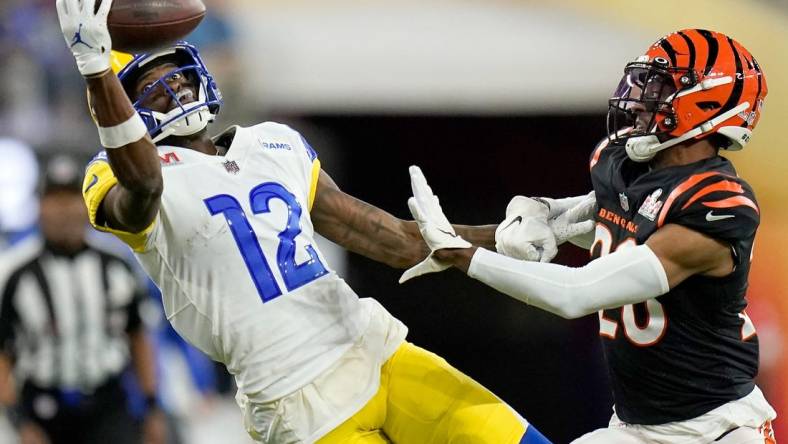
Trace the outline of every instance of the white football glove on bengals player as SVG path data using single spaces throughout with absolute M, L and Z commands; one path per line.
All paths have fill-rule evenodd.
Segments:
M 541 198 L 550 206 L 550 217 L 548 222 L 557 240 L 558 246 L 567 241 L 587 250 L 591 248 L 594 241 L 596 224 L 594 217 L 597 209 L 596 204 L 595 193 L 592 191 L 585 195 L 560 199 Z
M 507 206 L 505 220 L 498 225 L 495 231 L 496 251 L 507 256 L 528 261 L 549 262 L 557 253 L 557 244 L 556 239 L 548 223 L 549 209 L 547 205 L 537 200 L 523 196 L 515 196 Z
M 529 261 L 550 262 L 557 253 L 557 247 L 567 241 L 587 249 L 592 245 L 595 224 L 593 220 L 596 204 L 594 193 L 592 192 L 587 195 L 561 199 L 541 198 L 534 199 L 516 195 L 507 206 L 506 218 L 496 229 L 496 248 L 499 253 L 515 258 Z
M 63 35 L 76 61 L 79 72 L 86 77 L 105 72 L 110 68 L 111 40 L 107 25 L 107 19 L 113 0 L 102 0 L 98 10 L 94 10 L 97 0 L 56 0 L 56 7 Z
M 438 197 L 434 195 L 423 174 L 418 166 L 411 166 L 409 170 L 413 195 L 408 201 L 409 208 L 418 226 L 424 240 L 431 251 L 427 258 L 418 264 L 406 270 L 400 278 L 398 283 L 402 283 L 410 279 L 424 274 L 442 271 L 450 267 L 450 265 L 442 263 L 433 257 L 433 252 L 440 249 L 453 248 L 468 248 L 472 246 L 469 242 L 458 236 L 444 214 L 440 205 Z

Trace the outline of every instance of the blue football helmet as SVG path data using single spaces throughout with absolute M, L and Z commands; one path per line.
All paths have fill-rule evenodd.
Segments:
M 133 56 L 116 51 L 112 55 L 112 67 L 120 80 L 135 109 L 142 118 L 154 143 L 158 142 L 170 136 L 186 136 L 194 134 L 202 130 L 215 119 L 223 102 L 221 93 L 202 60 L 196 47 L 184 41 L 180 41 L 174 45 L 156 52 L 144 53 Z M 146 87 L 139 97 L 135 97 L 134 90 L 136 81 L 157 61 L 162 63 L 169 62 L 178 66 Z M 196 86 L 198 96 L 194 102 L 182 103 L 177 95 L 169 86 L 167 80 L 177 74 L 185 76 Z M 160 85 L 171 97 L 176 106 L 168 112 L 164 113 L 145 108 L 141 104 L 152 91 L 156 90 Z

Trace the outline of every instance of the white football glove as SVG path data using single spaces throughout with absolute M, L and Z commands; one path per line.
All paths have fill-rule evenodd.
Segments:
M 113 0 L 102 0 L 97 12 L 93 12 L 97 0 L 56 0 L 57 11 L 62 31 L 66 42 L 75 58 L 79 72 L 84 76 L 94 75 L 110 69 L 111 40 L 107 26 L 107 19 Z
M 413 195 L 408 201 L 409 208 L 419 228 L 421 234 L 431 252 L 429 256 L 418 264 L 406 270 L 399 279 L 400 284 L 410 279 L 424 274 L 442 271 L 450 267 L 450 265 L 442 263 L 434 258 L 432 253 L 437 250 L 451 248 L 470 248 L 471 244 L 456 234 L 453 228 L 443 213 L 438 197 L 434 195 L 423 174 L 418 166 L 411 166 L 409 170 Z
M 593 243 L 595 226 L 594 215 L 596 211 L 596 204 L 595 195 L 593 191 L 586 195 L 562 199 L 541 198 L 550 206 L 550 216 L 548 223 L 556 239 L 556 243 L 560 245 L 567 241 L 588 250 Z
M 587 195 L 562 199 L 541 198 L 533 199 L 522 196 L 517 196 L 511 200 L 507 207 L 506 218 L 496 230 L 496 248 L 499 253 L 515 258 L 529 261 L 550 262 L 558 252 L 557 247 L 567 241 L 588 249 L 593 242 L 595 223 L 593 219 L 596 203 L 593 191 Z
M 505 220 L 500 223 L 495 232 L 496 248 L 497 252 L 513 258 L 530 261 L 548 262 L 557 254 L 557 246 L 556 239 L 548 223 L 549 208 L 545 203 L 523 196 L 515 196 L 507 206 Z

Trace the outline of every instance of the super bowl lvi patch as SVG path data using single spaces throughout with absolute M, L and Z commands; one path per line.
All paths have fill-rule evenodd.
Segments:
M 656 218 L 664 202 L 658 200 L 664 191 L 660 188 L 649 195 L 639 209 L 638 213 L 642 215 L 653 222 Z

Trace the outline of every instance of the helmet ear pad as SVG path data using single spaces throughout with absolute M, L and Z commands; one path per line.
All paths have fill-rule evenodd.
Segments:
M 718 133 L 726 137 L 731 144 L 724 149 L 731 151 L 740 151 L 748 143 L 752 136 L 752 130 L 739 126 L 724 126 L 717 129 L 717 133 Z

